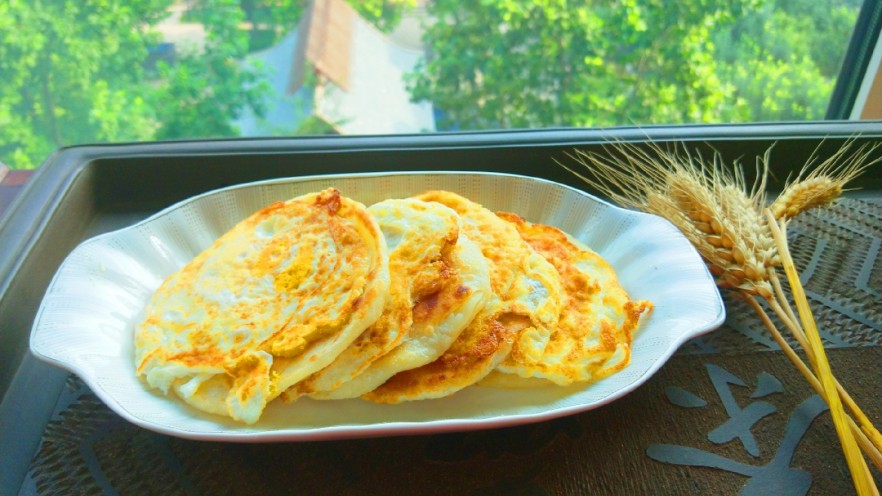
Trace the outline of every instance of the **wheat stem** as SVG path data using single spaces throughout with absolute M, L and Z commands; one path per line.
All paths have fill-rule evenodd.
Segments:
M 793 311 L 784 291 L 779 277 L 778 276 L 777 271 L 771 271 L 770 278 L 774 291 L 780 305 L 784 309 L 789 320 L 794 323 L 798 323 L 798 319 Z
M 860 429 L 852 418 L 848 417 L 850 427 L 856 438 L 860 447 L 876 468 L 877 470 L 882 471 L 882 454 L 863 431 Z
M 816 392 L 827 402 L 827 396 L 821 384 L 810 369 L 791 347 L 754 296 L 745 294 L 746 300 L 757 314 L 783 352 Z M 849 428 L 856 438 L 861 449 L 877 468 L 882 472 L 882 452 L 879 447 L 874 444 L 863 430 L 851 417 L 847 417 Z M 848 397 L 853 407 L 862 415 L 863 415 L 852 400 Z M 845 393 L 843 388 L 839 394 Z
M 718 152 L 711 161 L 703 159 L 700 153 L 691 153 L 685 145 L 664 147 L 650 142 L 648 150 L 626 143 L 613 144 L 606 154 L 578 151 L 568 156 L 583 166 L 580 173 L 561 163 L 567 169 L 616 203 L 665 217 L 680 229 L 705 260 L 719 287 L 735 289 L 748 299 L 788 357 L 827 403 L 858 494 L 879 494 L 861 450 L 882 471 L 882 436 L 832 374 L 813 316 L 787 246 L 786 220 L 807 210 L 828 205 L 840 195 L 848 181 L 882 158 L 872 159 L 872 154 L 880 145 L 863 145 L 852 153 L 853 139 L 826 160 L 820 161 L 817 152 L 767 210 L 765 195 L 769 154 L 757 159 L 757 180 L 749 188 L 742 169 L 725 167 Z M 763 299 L 804 351 L 808 365 L 795 353 L 759 303 Z M 790 284 L 796 309 L 788 299 L 776 270 L 786 260 L 784 271 Z M 842 405 L 847 406 L 853 417 L 847 414 Z
M 842 401 L 856 419 L 862 430 L 877 450 L 882 450 L 882 435 L 838 380 L 834 377 L 835 386 Z M 789 304 L 783 307 L 776 301 L 767 300 L 771 308 L 792 334 L 806 354 L 813 368 L 817 371 L 816 356 L 802 328 L 798 325 L 798 321 L 794 321 L 790 319 L 793 314 Z M 786 302 L 782 294 L 778 294 L 782 300 Z M 781 290 L 776 289 L 776 293 Z
M 811 365 L 813 370 L 817 370 L 817 362 L 814 351 L 805 334 L 801 328 L 798 320 L 791 320 L 787 312 L 784 308 L 789 308 L 789 306 L 782 308 L 778 301 L 767 300 L 769 305 L 779 318 L 786 326 L 802 349 L 804 350 Z
M 778 247 L 779 256 L 790 286 L 796 308 L 815 358 L 816 373 L 825 392 L 832 419 L 843 449 L 855 487 L 859 496 L 879 493 L 874 483 L 867 475 L 869 470 L 852 433 L 848 426 L 847 418 L 835 384 L 835 380 L 824 350 L 816 324 L 787 245 L 786 237 L 783 233 L 786 229 L 786 221 L 778 222 L 769 209 L 765 211 L 772 234 Z

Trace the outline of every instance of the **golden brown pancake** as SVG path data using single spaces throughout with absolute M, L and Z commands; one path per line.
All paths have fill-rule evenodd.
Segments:
M 412 369 L 433 361 L 446 351 L 482 308 L 491 295 L 489 268 L 477 245 L 462 232 L 462 223 L 458 214 L 444 205 L 411 199 L 373 205 L 369 211 L 376 216 L 391 246 L 397 246 L 399 263 L 395 264 L 396 250 L 390 252 L 391 274 L 399 273 L 398 281 L 393 277 L 393 289 L 396 284 L 410 287 L 411 304 L 407 310 L 411 325 L 403 339 L 393 348 L 377 358 L 351 379 L 328 391 L 316 391 L 309 395 L 316 399 L 354 398 L 372 390 L 400 371 Z M 425 258 L 427 263 L 420 266 L 414 258 Z M 425 257 L 413 255 L 426 252 L 426 247 L 430 247 Z M 419 209 L 401 207 L 419 205 Z
M 336 389 L 366 370 L 374 361 L 388 353 L 402 342 L 412 327 L 416 312 L 417 334 L 425 332 L 426 317 L 422 310 L 428 301 L 437 301 L 444 290 L 457 298 L 455 302 L 449 298 L 450 311 L 432 329 L 433 341 L 436 351 L 427 353 L 425 340 L 421 343 L 422 361 L 411 366 L 417 366 L 438 356 L 461 331 L 478 310 L 489 292 L 489 274 L 480 268 L 484 263 L 474 247 L 463 260 L 463 245 L 469 241 L 460 239 L 460 218 L 454 211 L 442 205 L 414 199 L 391 199 L 373 205 L 367 210 L 377 221 L 386 239 L 389 252 L 390 288 L 383 313 L 377 321 L 363 333 L 327 367 L 286 391 L 285 400 L 304 394 L 321 399 L 357 396 L 363 391 L 354 391 L 358 384 L 364 384 L 363 388 L 373 389 L 363 379 L 334 394 Z M 384 369 L 386 379 L 399 370 L 390 365 L 395 362 L 401 367 L 403 357 L 399 356 L 398 361 L 386 361 L 367 375 L 379 378 L 379 369 Z M 461 305 L 467 298 L 472 300 L 466 313 Z M 397 356 L 417 342 L 412 342 L 398 350 Z M 474 281 L 476 273 L 480 280 Z
M 632 301 L 619 283 L 614 270 L 603 258 L 583 244 L 555 227 L 531 223 L 514 214 L 500 212 L 498 216 L 513 225 L 525 241 L 555 267 L 560 275 L 564 290 L 564 302 L 556 330 L 551 335 L 525 334 L 516 344 L 511 355 L 498 366 L 500 372 L 526 378 L 543 378 L 560 385 L 597 380 L 624 368 L 630 362 L 630 349 L 634 332 L 643 314 L 651 310 L 652 304 L 646 301 Z M 491 377 L 483 384 L 512 384 L 503 377 Z
M 482 379 L 508 355 L 515 340 L 522 333 L 550 334 L 555 327 L 560 313 L 561 291 L 560 280 L 554 268 L 523 241 L 514 227 L 480 205 L 454 193 L 443 191 L 433 191 L 416 196 L 422 200 L 440 203 L 455 210 L 463 218 L 463 232 L 477 244 L 488 263 L 492 296 L 480 312 L 444 354 L 434 361 L 423 366 L 398 373 L 379 387 L 362 396 L 374 402 L 390 403 L 447 396 Z
M 362 204 L 344 197 L 334 188 L 266 206 L 236 225 L 182 268 L 168 277 L 154 294 L 145 311 L 146 317 L 135 329 L 135 358 L 137 372 L 149 385 L 166 393 L 170 389 L 195 408 L 251 424 L 258 420 L 266 404 L 287 388 L 329 364 L 380 315 L 390 285 L 386 244 L 378 225 Z

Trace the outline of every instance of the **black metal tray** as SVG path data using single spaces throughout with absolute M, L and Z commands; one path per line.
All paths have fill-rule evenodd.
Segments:
M 363 137 L 329 137 L 172 142 L 84 146 L 62 149 L 47 159 L 0 221 L 0 361 L 0 494 L 18 494 L 46 424 L 63 390 L 68 373 L 35 360 L 27 351 L 30 328 L 44 291 L 62 260 L 78 243 L 92 236 L 132 224 L 169 205 L 193 195 L 224 186 L 270 178 L 320 174 L 382 171 L 449 170 L 505 172 L 540 177 L 584 188 L 583 184 L 554 161 L 567 161 L 566 154 L 576 148 L 601 151 L 605 142 L 624 140 L 646 148 L 650 142 L 683 141 L 706 155 L 716 150 L 727 160 L 744 159 L 749 174 L 754 160 L 774 144 L 772 166 L 777 188 L 817 150 L 822 156 L 854 137 L 858 141 L 878 141 L 882 135 L 882 123 L 875 121 L 742 125 L 654 127 L 593 130 L 577 129 Z M 858 186 L 869 192 L 882 190 L 882 177 L 877 173 L 864 174 Z

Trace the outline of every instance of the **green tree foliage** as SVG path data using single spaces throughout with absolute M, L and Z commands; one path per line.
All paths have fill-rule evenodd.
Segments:
M 224 7 L 228 9 L 232 8 L 238 12 L 226 10 L 232 15 L 240 19 L 248 35 L 248 43 L 249 51 L 256 51 L 267 47 L 278 40 L 295 27 L 310 4 L 310 0 L 238 0 Z M 415 6 L 415 0 L 346 0 L 364 19 L 372 23 L 383 32 L 390 32 L 398 25 L 405 9 Z M 191 19 L 202 20 L 218 11 L 218 3 L 214 0 L 196 0 L 191 3 Z
M 238 0 L 230 2 L 224 1 L 219 4 L 214 0 L 196 0 L 191 2 L 186 20 L 206 23 L 210 25 L 214 23 L 226 23 L 225 19 L 217 17 L 220 12 L 238 21 L 240 28 L 247 32 L 247 48 L 251 52 L 268 47 L 297 25 L 308 5 L 309 0 Z
M 0 3 L 0 140 L 0 160 L 19 167 L 32 167 L 58 147 L 80 142 L 136 140 L 152 137 L 154 123 L 146 96 L 151 93 L 140 66 L 156 36 L 142 30 L 143 26 L 157 20 L 168 7 L 170 0 L 149 0 L 137 2 L 98 0 L 49 1 L 45 0 L 9 0 Z
M 429 4 L 429 13 L 436 22 L 427 27 L 425 38 L 431 54 L 417 72 L 408 77 L 413 99 L 432 101 L 441 112 L 439 128 L 477 129 L 499 127 L 572 126 L 800 119 L 821 118 L 858 9 L 854 2 L 805 0 L 700 0 L 684 2 L 622 0 L 573 2 L 565 0 L 522 2 L 511 0 L 436 0 Z
M 732 83 L 735 89 L 729 103 L 733 107 L 735 121 L 806 120 L 823 119 L 860 5 L 860 0 L 779 0 L 764 2 L 737 18 L 731 29 L 715 33 L 713 39 L 716 46 L 721 76 Z
M 430 23 L 424 36 L 431 56 L 408 80 L 414 100 L 431 100 L 443 113 L 438 128 L 475 128 L 602 125 L 799 119 L 816 119 L 823 115 L 861 0 L 588 0 L 577 2 L 562 0 L 434 0 L 427 3 Z M 267 89 L 263 76 L 269 68 L 247 66 L 242 61 L 248 53 L 271 44 L 295 27 L 308 5 L 307 0 L 189 0 L 189 19 L 204 25 L 208 36 L 203 50 L 178 49 L 176 61 L 145 70 L 149 54 L 161 41 L 154 27 L 168 16 L 173 0 L 0 0 L 0 161 L 15 167 L 34 167 L 57 148 L 79 143 L 232 136 L 239 134 L 232 122 L 246 110 L 260 116 Z M 347 0 L 359 13 L 385 31 L 393 29 L 416 0 Z M 297 129 L 310 133 L 317 126 L 303 125 Z
M 187 137 L 215 137 L 236 136 L 240 133 L 232 124 L 231 120 L 249 108 L 258 115 L 264 114 L 263 99 L 269 90 L 262 76 L 262 68 L 245 66 L 239 61 L 248 53 L 249 39 L 248 31 L 241 29 L 245 16 L 238 0 L 211 0 L 211 8 L 200 9 L 194 19 L 203 24 L 207 31 L 206 45 L 201 52 L 183 52 L 175 65 L 160 64 L 158 83 L 153 101 L 159 126 L 155 137 L 160 140 Z
M 218 12 L 206 25 L 209 35 L 202 53 L 183 53 L 177 64 L 159 66 L 159 79 L 152 79 L 143 68 L 149 49 L 161 41 L 151 27 L 167 16 L 172 0 L 10 0 L 0 3 L 0 119 L 0 160 L 18 168 L 34 167 L 57 148 L 79 143 L 112 142 L 166 138 L 233 136 L 239 134 L 229 122 L 248 106 L 258 111 L 263 89 L 257 68 L 244 67 L 237 61 L 247 53 L 246 34 L 238 28 L 239 19 L 223 6 L 231 4 L 227 0 L 215 2 Z
M 267 88 L 263 78 L 266 68 L 247 66 L 241 62 L 247 53 L 277 40 L 296 25 L 307 6 L 307 0 L 191 0 L 188 19 L 203 24 L 208 35 L 203 51 L 178 47 L 177 60 L 148 71 L 144 67 L 150 50 L 161 41 L 154 27 L 167 16 L 174 0 L 1 0 L 0 5 L 0 161 L 17 168 L 34 168 L 57 148 L 82 143 L 234 136 L 239 135 L 232 122 L 247 109 L 261 116 Z M 402 10 L 413 4 L 413 0 L 350 0 L 355 9 L 384 29 L 392 29 L 401 17 Z
M 390 32 L 396 28 L 401 20 L 403 14 L 407 9 L 416 6 L 416 0 L 347 0 L 350 5 L 365 19 L 372 23 L 379 29 L 384 32 Z

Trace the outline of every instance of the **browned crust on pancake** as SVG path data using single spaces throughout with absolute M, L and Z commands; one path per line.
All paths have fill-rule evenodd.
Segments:
M 237 412 L 248 408 L 247 418 L 239 418 L 230 405 L 230 416 L 250 423 L 257 419 L 251 415 L 286 388 L 354 339 L 375 318 L 388 286 L 385 244 L 378 226 L 362 204 L 344 198 L 336 188 L 329 188 L 323 191 L 268 205 L 239 222 L 177 272 L 167 278 L 151 300 L 144 320 L 135 331 L 136 350 L 143 349 L 136 368 L 149 384 L 164 391 L 173 384 L 179 394 L 187 378 L 205 374 L 217 374 L 226 380 L 212 384 L 231 386 L 226 404 L 236 403 Z M 182 317 L 166 318 L 168 309 L 187 304 Z M 321 244 L 338 248 L 333 259 L 317 247 Z M 246 405 L 246 398 L 260 388 L 259 402 Z M 193 404 L 217 413 L 216 405 Z M 323 299 L 324 294 L 334 294 L 333 300 Z M 230 297 L 219 298 L 226 291 Z
M 443 355 L 435 361 L 418 368 L 398 373 L 381 386 L 362 397 L 378 403 L 398 403 L 405 400 L 426 399 L 446 396 L 455 391 L 473 384 L 479 380 L 503 357 L 508 353 L 518 332 L 531 324 L 528 318 L 515 314 L 504 314 L 499 316 L 487 318 L 468 327 Z
M 602 368 L 602 372 L 594 373 L 590 379 L 598 380 L 626 367 L 630 360 L 630 346 L 633 340 L 633 334 L 644 314 L 653 308 L 649 301 L 632 301 L 618 283 L 613 270 L 603 258 L 574 244 L 564 232 L 552 226 L 529 222 L 515 213 L 499 212 L 498 216 L 515 226 L 524 240 L 555 267 L 561 277 L 565 297 L 560 325 L 571 341 L 580 341 L 589 337 L 590 330 L 596 327 L 598 316 L 585 312 L 603 289 L 599 280 L 592 278 L 577 268 L 576 262 L 586 260 L 603 267 L 612 275 L 612 280 L 608 281 L 607 294 L 603 303 L 607 306 L 621 307 L 624 317 L 622 325 L 617 325 L 605 319 L 600 321 L 598 338 L 601 345 L 591 349 L 573 348 L 568 357 L 575 361 L 589 353 L 597 356 L 599 360 L 604 360 L 621 348 L 625 354 L 624 360 L 615 365 Z M 541 373 L 562 370 L 539 361 L 530 359 L 524 351 L 518 348 L 516 342 L 509 360 L 526 365 Z M 561 343 L 553 334 L 545 350 L 553 353 Z M 570 383 L 579 380 L 574 374 L 568 374 L 568 380 L 555 379 L 559 383 Z
M 523 330 L 536 325 L 530 313 L 518 304 L 517 280 L 525 271 L 524 265 L 528 257 L 536 255 L 513 227 L 482 206 L 457 194 L 445 191 L 430 191 L 415 197 L 425 201 L 434 201 L 450 207 L 464 218 L 464 230 L 479 246 L 490 267 L 491 286 L 498 299 L 476 317 L 441 357 L 430 363 L 414 369 L 398 373 L 381 386 L 362 397 L 375 402 L 388 403 L 445 396 L 475 383 L 485 376 L 508 355 L 517 336 Z

